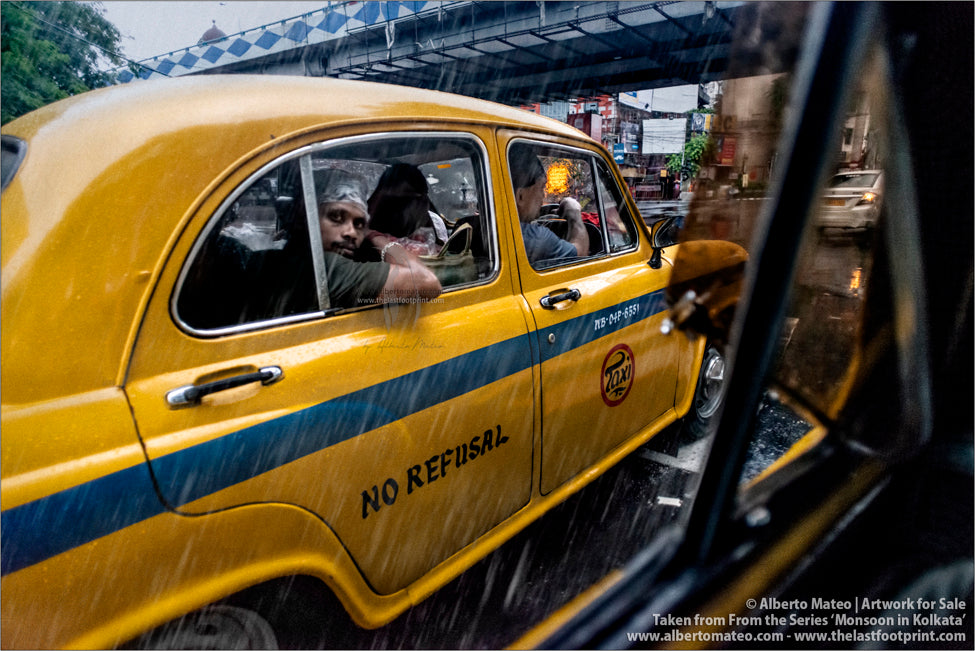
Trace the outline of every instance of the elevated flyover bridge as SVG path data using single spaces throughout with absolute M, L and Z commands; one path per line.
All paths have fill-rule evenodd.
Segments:
M 322 9 L 228 36 L 218 32 L 212 40 L 139 62 L 133 69 L 120 71 L 118 78 L 121 83 L 190 74 L 256 73 L 319 76 L 369 80 L 446 91 L 517 105 L 714 81 L 726 77 L 734 28 L 750 2 L 608 2 L 581 0 L 548 2 L 457 1 L 413 2 L 329 2 Z

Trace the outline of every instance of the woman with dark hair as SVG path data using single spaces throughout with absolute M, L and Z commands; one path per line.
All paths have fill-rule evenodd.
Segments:
M 428 195 L 428 183 L 418 168 L 407 163 L 395 163 L 384 171 L 367 203 L 371 219 L 370 228 L 393 238 L 413 253 L 423 255 L 436 254 L 448 237 L 447 227 L 442 217 L 436 213 Z

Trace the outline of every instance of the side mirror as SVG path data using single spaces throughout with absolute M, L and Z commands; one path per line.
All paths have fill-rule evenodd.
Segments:
M 678 215 L 669 215 L 653 223 L 650 228 L 650 234 L 651 244 L 653 251 L 648 264 L 652 269 L 659 269 L 662 264 L 661 256 L 664 248 L 677 244 L 682 217 Z

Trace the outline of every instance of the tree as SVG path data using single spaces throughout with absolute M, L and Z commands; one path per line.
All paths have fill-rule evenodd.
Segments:
M 4 0 L 0 5 L 0 88 L 3 100 L 0 106 L 0 122 L 4 123 L 51 102 L 112 83 L 112 76 L 98 68 L 100 61 L 107 61 L 116 66 L 124 64 L 125 60 L 118 52 L 121 37 L 117 28 L 103 16 L 104 10 L 99 3 L 67 1 L 51 2 L 23 2 L 15 0 Z
M 672 154 L 668 156 L 666 164 L 669 173 L 677 179 L 680 172 L 684 171 L 691 177 L 696 176 L 701 163 L 713 151 L 714 143 L 709 133 L 705 132 L 694 136 L 685 143 L 683 155 L 683 162 L 681 154 Z

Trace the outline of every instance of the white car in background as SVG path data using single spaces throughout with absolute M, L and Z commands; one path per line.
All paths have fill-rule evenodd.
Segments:
M 884 179 L 882 170 L 855 170 L 838 173 L 832 177 L 827 185 L 816 221 L 819 231 L 830 228 L 870 230 L 875 226 L 879 215 L 883 196 Z

